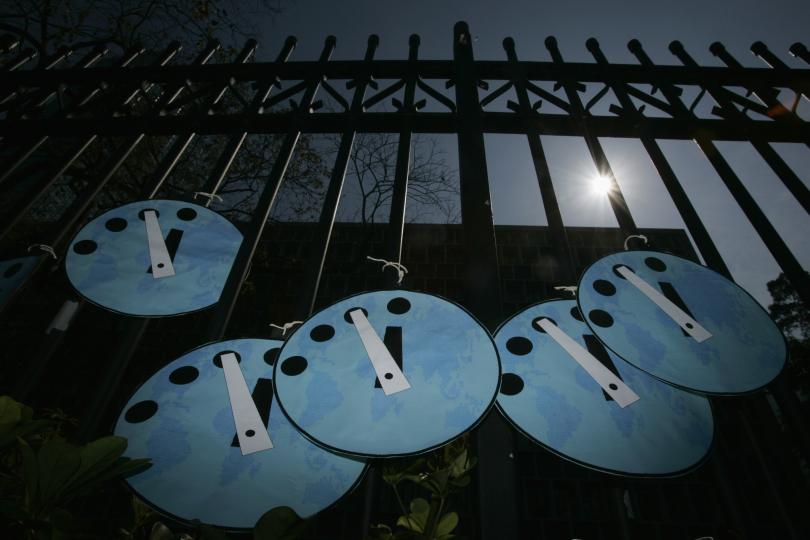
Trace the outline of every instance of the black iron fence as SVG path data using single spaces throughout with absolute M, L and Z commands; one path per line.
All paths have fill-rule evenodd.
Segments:
M 387 260 L 420 263 L 402 244 L 410 231 L 405 220 L 413 136 L 420 133 L 457 135 L 461 225 L 443 226 L 439 252 L 453 268 L 441 281 L 424 281 L 421 288 L 456 298 L 492 330 L 517 306 L 549 297 L 553 286 L 575 283 L 580 268 L 639 229 L 612 171 L 599 138 L 631 138 L 641 141 L 707 267 L 734 279 L 658 142 L 663 139 L 694 140 L 773 256 L 804 305 L 810 306 L 810 277 L 715 145 L 716 141 L 748 141 L 805 211 L 810 210 L 810 190 L 772 146 L 783 141 L 810 145 L 810 126 L 796 113 L 800 98 L 810 99 L 810 69 L 791 69 L 761 42 L 751 50 L 771 67 L 745 68 L 718 42 L 710 50 L 726 67 L 700 67 L 678 41 L 669 48 L 682 65 L 655 65 L 637 40 L 627 44 L 638 64 L 611 64 L 592 38 L 586 43 L 595 63 L 566 63 L 553 37 L 545 41 L 551 61 L 520 61 L 514 40 L 504 39 L 505 61 L 475 61 L 469 29 L 461 22 L 453 30 L 453 60 L 420 60 L 418 35 L 410 38 L 407 60 L 374 60 L 378 37 L 371 36 L 362 61 L 331 61 L 337 40 L 329 36 L 317 61 L 288 61 L 296 40 L 289 38 L 274 62 L 252 62 L 256 42 L 249 42 L 231 63 L 209 63 L 217 47 L 213 43 L 189 65 L 172 65 L 177 43 L 156 55 L 137 49 L 109 61 L 100 47 L 74 63 L 68 49 L 34 67 L 34 56 L 13 35 L 4 41 L 0 85 L 0 186 L 4 193 L 0 228 L 5 260 L 32 249 L 37 257 L 28 273 L 9 290 L 2 308 L 5 341 L 4 386 L 16 397 L 70 410 L 82 419 L 76 436 L 83 440 L 104 431 L 126 390 L 185 348 L 231 335 L 271 333 L 250 320 L 278 274 L 279 250 L 292 243 L 288 281 L 294 276 L 295 289 L 271 316 L 278 322 L 305 318 L 330 298 L 370 288 L 369 279 L 339 278 L 335 233 L 359 243 L 356 233 L 335 231 L 336 214 L 357 137 L 369 133 L 398 133 L 388 224 L 370 225 L 362 238 Z M 719 435 L 712 459 L 697 472 L 678 480 L 624 480 L 580 470 L 517 439 L 495 412 L 477 430 L 478 474 L 465 533 L 479 538 L 689 538 L 703 535 L 724 538 L 804 538 L 810 530 L 803 505 L 810 497 L 806 468 L 810 453 L 807 409 L 796 396 L 794 381 L 782 377 L 757 396 L 714 401 Z M 80 226 L 103 209 L 126 201 L 197 191 L 213 203 L 254 136 L 264 136 L 264 179 L 251 193 L 248 209 L 236 221 L 245 238 L 220 300 L 212 309 L 177 320 L 130 319 L 102 312 L 73 296 L 60 266 L 65 247 Z M 526 135 L 548 225 L 541 236 L 523 238 L 554 261 L 554 272 L 523 277 L 543 287 L 525 288 L 504 303 L 502 274 L 525 261 L 504 262 L 509 236 L 493 224 L 484 135 L 493 133 Z M 540 135 L 569 135 L 583 138 L 598 171 L 610 180 L 609 202 L 620 228 L 606 245 L 583 256 L 562 218 Z M 336 143 L 317 222 L 298 229 L 269 219 L 296 158 L 313 134 L 332 134 Z M 379 484 L 372 473 L 348 508 L 344 534 L 360 537 L 374 513 Z M 213 163 L 202 178 L 182 177 L 194 144 L 205 137 L 218 142 L 205 147 Z M 695 112 L 700 102 L 710 96 L 716 104 L 709 119 Z M 511 94 L 504 112 L 487 111 L 488 104 Z M 789 52 L 810 64 L 810 51 L 796 43 Z M 603 115 L 595 111 L 610 93 L 616 100 Z M 700 88 L 692 103 L 683 100 L 683 87 Z M 394 285 L 396 272 L 387 270 L 378 285 Z M 694 257 L 685 238 L 674 251 Z M 586 102 L 582 96 L 588 86 L 599 90 Z M 790 106 L 780 99 L 786 92 L 796 97 Z

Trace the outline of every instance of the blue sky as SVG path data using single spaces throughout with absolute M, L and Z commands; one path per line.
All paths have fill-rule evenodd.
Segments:
M 810 45 L 810 9 L 799 1 L 706 1 L 658 2 L 633 0 L 625 2 L 561 2 L 519 1 L 481 2 L 445 0 L 399 2 L 370 0 L 334 2 L 300 0 L 286 3 L 284 12 L 266 27 L 266 34 L 260 37 L 260 58 L 273 58 L 288 34 L 300 38 L 292 60 L 316 60 L 327 34 L 338 37 L 334 59 L 361 59 L 369 33 L 377 33 L 381 39 L 376 58 L 405 59 L 409 35 L 416 33 L 421 36 L 420 58 L 445 59 L 452 58 L 452 28 L 456 21 L 465 20 L 470 24 L 476 59 L 505 59 L 501 43 L 509 35 L 516 40 L 518 57 L 525 60 L 549 60 L 542 40 L 554 34 L 565 60 L 592 62 L 592 57 L 585 48 L 586 38 L 596 37 L 610 62 L 637 63 L 626 47 L 627 40 L 638 38 L 654 62 L 680 64 L 666 46 L 677 38 L 701 65 L 723 65 L 707 51 L 710 43 L 720 40 L 743 65 L 765 67 L 748 49 L 753 41 L 762 40 L 789 66 L 809 68 L 786 53 L 789 46 L 798 40 Z M 765 284 L 778 274 L 778 267 L 695 144 L 690 141 L 659 141 L 738 282 L 766 306 L 770 301 Z M 546 224 L 525 136 L 487 136 L 487 155 L 496 224 Z M 760 204 L 802 264 L 810 268 L 810 219 L 747 143 L 720 142 L 718 147 Z M 595 168 L 582 139 L 563 137 L 542 137 L 566 225 L 611 226 L 616 224 L 604 197 L 587 189 Z M 639 227 L 684 227 L 640 143 L 631 139 L 602 139 L 609 159 Z M 805 182 L 810 184 L 810 149 L 803 145 L 777 145 L 777 149 Z M 456 159 L 451 137 L 442 137 L 450 162 Z M 810 119 L 810 103 L 803 102 L 798 113 Z M 712 103 L 707 99 L 701 110 L 707 115 Z

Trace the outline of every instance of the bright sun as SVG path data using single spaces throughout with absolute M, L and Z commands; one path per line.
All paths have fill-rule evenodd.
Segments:
M 610 177 L 605 175 L 597 174 L 592 178 L 591 183 L 591 190 L 596 194 L 604 195 L 609 193 L 612 187 L 612 183 Z

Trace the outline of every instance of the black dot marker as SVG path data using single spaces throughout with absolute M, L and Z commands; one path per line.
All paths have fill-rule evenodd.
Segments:
M 511 353 L 515 355 L 522 356 L 528 354 L 534 348 L 530 340 L 524 337 L 512 337 L 507 341 L 506 346 L 507 350 Z
M 344 313 L 344 320 L 350 324 L 354 324 L 349 314 L 350 312 L 358 309 L 363 313 L 366 318 L 368 317 L 368 311 L 364 308 L 357 307 L 353 307 L 348 310 Z
M 255 435 L 255 431 L 251 429 L 245 432 L 245 435 L 248 437 L 252 437 Z
M 504 373 L 501 377 L 501 382 L 500 393 L 511 396 L 520 393 L 524 387 L 524 383 L 521 377 L 513 373 Z
M 411 307 L 410 303 L 407 299 L 400 297 L 395 298 L 388 302 L 387 308 L 390 313 L 400 315 L 405 313 L 409 311 Z
M 647 257 L 645 260 L 645 264 L 651 269 L 658 272 L 664 272 L 667 268 L 666 264 L 661 260 L 657 258 L 653 257 Z
M 593 283 L 593 287 L 596 292 L 604 296 L 611 296 L 616 293 L 616 289 L 614 285 L 609 281 L 600 279 L 601 280 L 597 280 Z
M 196 367 L 190 366 L 184 366 L 173 370 L 169 377 L 170 382 L 174 384 L 181 385 L 188 384 L 196 380 L 199 375 L 199 371 Z
M 213 359 L 213 363 L 217 368 L 222 368 L 222 362 L 221 357 L 226 354 L 231 353 L 235 355 L 237 363 L 241 363 L 241 357 L 239 353 L 234 351 L 222 351 L 216 355 Z
M 82 240 L 78 242 L 73 246 L 74 252 L 80 255 L 87 255 L 93 253 L 98 247 L 95 241 L 91 240 Z
M 194 209 L 190 208 L 183 208 L 177 211 L 177 217 L 184 221 L 191 221 L 197 217 L 197 213 Z
M 137 403 L 128 409 L 124 417 L 127 422 L 132 423 L 141 423 L 151 418 L 158 411 L 158 404 L 152 400 L 145 400 Z
M 19 262 L 12 265 L 8 268 L 6 270 L 3 275 L 4 278 L 9 278 L 17 274 L 22 267 L 22 263 L 19 263 Z
M 272 348 L 265 352 L 264 356 L 264 360 L 268 365 L 273 366 L 277 359 L 279 351 L 280 353 L 280 348 L 276 347 Z
M 105 224 L 106 229 L 112 232 L 120 232 L 124 230 L 127 226 L 127 222 L 124 218 L 116 217 L 108 220 Z
M 610 314 L 603 310 L 595 309 L 597 310 L 592 310 L 589 314 L 589 318 L 592 322 L 598 326 L 605 328 L 612 326 L 614 321 Z
M 292 376 L 296 376 L 302 373 L 306 369 L 308 364 L 306 358 L 299 356 L 293 356 L 284 360 L 281 365 L 281 370 L 285 375 Z
M 335 331 L 333 327 L 329 325 L 319 325 L 313 329 L 310 333 L 311 339 L 317 342 L 324 342 L 329 340 L 335 335 Z

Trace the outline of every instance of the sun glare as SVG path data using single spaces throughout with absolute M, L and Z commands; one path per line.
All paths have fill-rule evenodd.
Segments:
M 593 193 L 601 195 L 605 195 L 609 193 L 612 187 L 612 183 L 610 177 L 605 175 L 598 174 L 592 178 L 591 183 L 591 189 Z

